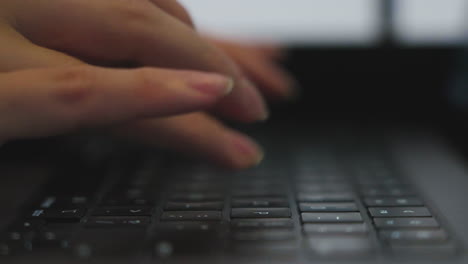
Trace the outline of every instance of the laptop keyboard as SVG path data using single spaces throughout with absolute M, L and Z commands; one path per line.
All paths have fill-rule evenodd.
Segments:
M 293 155 L 276 154 L 276 159 L 268 160 L 261 167 L 241 172 L 228 172 L 184 161 L 176 161 L 145 154 L 130 158 L 75 165 L 64 164 L 52 179 L 24 210 L 23 214 L 3 232 L 0 241 L 0 255 L 13 257 L 36 256 L 53 256 L 80 259 L 111 257 L 151 259 L 168 259 L 182 257 L 221 257 L 276 258 L 291 261 L 312 258 L 338 259 L 385 258 L 454 257 L 458 248 L 442 219 L 388 157 L 374 151 L 360 150 L 340 153 L 305 152 Z

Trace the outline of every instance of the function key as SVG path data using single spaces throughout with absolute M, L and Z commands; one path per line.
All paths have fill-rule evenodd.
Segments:
M 303 212 L 349 212 L 358 211 L 358 209 L 355 203 L 299 203 L 300 211 Z
M 368 197 L 364 199 L 364 201 L 365 205 L 369 207 L 376 206 L 419 206 L 423 205 L 423 203 L 419 198 L 415 197 L 375 197 L 369 198 L 371 197 Z
M 231 211 L 231 218 L 287 218 L 291 217 L 291 212 L 289 208 L 233 208 Z
M 362 222 L 363 220 L 361 214 L 356 212 L 351 212 L 347 213 L 301 213 L 302 222 L 305 223 L 337 223 L 358 222 Z
M 373 207 L 368 209 L 372 217 L 422 217 L 431 216 L 431 214 L 429 210 L 425 207 Z
M 438 223 L 434 218 L 430 217 L 424 217 L 408 218 L 404 217 L 406 218 L 375 218 L 374 221 L 375 226 L 382 229 L 385 228 L 413 228 L 411 227 L 420 228 L 424 228 L 439 227 Z

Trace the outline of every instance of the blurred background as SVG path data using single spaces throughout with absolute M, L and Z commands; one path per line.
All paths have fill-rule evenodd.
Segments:
M 272 41 L 289 44 L 327 45 L 340 46 L 367 46 L 379 44 L 386 34 L 390 34 L 396 42 L 402 45 L 461 45 L 464 35 L 468 28 L 468 1 L 464 0 L 320 0 L 240 0 L 236 1 L 224 0 L 180 0 L 190 10 L 199 28 L 204 31 L 229 38 L 257 41 Z
M 450 136 L 459 145 L 468 146 L 467 136 L 468 130 L 468 60 L 468 0 L 248 0 L 180 0 L 191 12 L 200 31 L 226 38 L 257 43 L 279 43 L 287 48 L 290 56 L 283 63 L 298 79 L 302 87 L 302 97 L 294 104 L 273 106 L 274 119 L 294 119 L 301 122 L 335 119 L 367 122 L 373 124 L 384 122 L 405 123 L 409 125 L 423 123 L 439 129 Z

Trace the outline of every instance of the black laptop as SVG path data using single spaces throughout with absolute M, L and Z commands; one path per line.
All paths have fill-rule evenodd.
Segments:
M 465 82 L 468 68 L 463 43 L 407 43 L 386 33 L 369 44 L 293 44 L 285 64 L 303 85 L 302 97 L 295 103 L 273 106 L 271 120 L 266 123 L 239 128 L 257 139 L 265 149 L 266 159 L 258 167 L 243 171 L 229 171 L 202 161 L 157 149 L 95 135 L 80 135 L 9 143 L 0 148 L 0 263 L 313 263 L 468 263 L 466 244 L 468 237 L 467 206 L 468 172 L 466 168 L 466 116 L 463 112 L 463 99 L 458 90 Z

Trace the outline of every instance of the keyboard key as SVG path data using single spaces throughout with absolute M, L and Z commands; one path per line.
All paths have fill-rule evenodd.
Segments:
M 161 217 L 161 221 L 219 221 L 222 219 L 222 215 L 220 211 L 169 211 L 167 212 L 163 212 L 162 216 Z
M 236 190 L 232 190 L 232 196 L 236 198 L 242 198 L 261 197 L 285 197 L 287 192 L 283 190 L 279 190 L 261 189 L 240 189 Z
M 225 243 L 220 238 L 219 232 L 216 225 L 212 225 L 205 223 L 197 222 L 194 224 L 190 224 L 184 222 L 179 225 L 171 227 L 165 227 L 166 222 L 158 226 L 153 236 L 152 237 L 154 257 L 158 259 L 166 259 L 173 256 L 191 257 L 196 256 L 200 256 L 205 257 L 210 256 L 214 253 L 219 253 Z M 176 224 L 174 221 L 170 224 Z M 166 263 L 163 260 L 162 263 Z
M 28 237 L 23 236 L 23 234 L 15 233 L 17 232 L 13 232 L 8 234 L 8 236 L 5 240 L 1 241 L 0 242 L 0 256 L 23 255 L 23 254 L 31 252 L 33 249 L 33 243 L 34 233 L 29 233 L 32 235 Z
M 169 184 L 166 189 L 175 191 L 180 192 L 190 192 L 194 193 L 199 192 L 214 192 L 218 191 L 223 188 L 224 188 L 223 184 L 219 183 L 203 182 L 193 182 L 187 183 L 176 182 Z
M 223 206 L 223 202 L 167 202 L 164 208 L 167 211 L 178 211 L 187 210 L 191 211 L 200 210 L 222 210 Z
M 360 234 L 367 234 L 368 230 L 367 226 L 364 224 L 356 224 L 304 224 L 303 228 L 304 234 L 351 234 L 355 235 Z
M 216 230 L 219 226 L 219 224 L 214 224 L 214 222 L 205 222 L 191 221 L 189 222 L 163 222 L 159 223 L 156 227 L 156 233 L 161 232 L 182 232 L 205 231 L 209 231 Z
M 105 206 L 149 206 L 153 205 L 153 202 L 149 200 L 144 198 L 140 198 L 130 199 L 119 197 L 105 197 L 100 203 L 100 205 Z
M 292 221 L 288 219 L 235 219 L 231 221 L 231 227 L 239 229 L 255 229 L 284 228 L 289 229 L 293 228 L 294 225 Z
M 433 230 L 435 229 L 421 230 L 405 230 L 384 230 L 379 232 L 379 235 L 382 240 L 388 241 L 392 241 L 397 242 L 397 241 L 406 242 L 430 242 L 445 241 L 448 237 L 447 233 L 443 230 L 439 229 Z
M 410 256 L 414 256 L 420 258 L 430 258 L 453 257 L 457 252 L 457 246 L 453 243 L 449 241 L 444 242 L 430 243 L 416 243 L 418 244 L 411 243 L 407 243 L 395 242 L 389 241 L 388 249 L 396 256 L 401 256 L 405 257 Z
M 59 207 L 62 208 L 80 206 L 78 207 L 83 207 L 87 205 L 89 201 L 89 197 L 85 196 L 47 196 L 40 202 L 40 207 L 45 209 L 48 208 L 55 208 Z
M 142 228 L 115 228 L 97 229 L 84 229 L 79 232 L 77 232 L 70 244 L 71 252 L 77 258 L 85 260 L 96 258 L 112 256 L 114 258 L 124 262 L 131 263 L 138 256 L 145 244 L 146 229 Z
M 367 237 L 359 236 L 314 236 L 307 239 L 307 245 L 308 249 L 312 255 L 311 257 L 315 257 L 315 256 L 331 258 L 351 257 L 368 255 L 372 253 L 374 249 L 371 243 Z
M 419 199 L 415 197 L 383 197 L 369 198 L 369 197 L 364 199 L 364 201 L 365 205 L 369 207 L 378 206 L 419 206 L 423 205 L 423 202 Z
M 145 206 L 143 207 L 102 207 L 94 209 L 92 213 L 93 216 L 151 216 L 152 214 L 152 208 L 150 207 Z
M 296 189 L 300 192 L 310 193 L 313 192 L 317 192 L 321 193 L 330 191 L 331 192 L 350 191 L 352 185 L 348 184 L 338 183 L 326 184 L 322 184 L 318 183 L 316 184 L 297 184 Z
M 431 214 L 427 208 L 425 207 L 373 207 L 368 209 L 372 217 L 420 217 L 431 216 Z
M 291 216 L 291 212 L 289 208 L 233 208 L 231 211 L 231 218 L 288 218 Z
M 300 211 L 303 212 L 349 212 L 358 211 L 358 209 L 355 203 L 299 203 Z
M 288 207 L 288 202 L 287 200 L 283 198 L 271 197 L 266 197 L 262 198 L 240 199 L 233 199 L 230 205 L 234 208 L 249 208 L 268 207 Z
M 288 230 L 280 230 L 271 229 L 267 230 L 263 230 L 241 231 L 235 231 L 232 235 L 232 236 L 234 240 L 243 241 L 273 241 L 290 240 L 295 238 L 295 233 Z
M 354 213 L 349 212 L 351 213 L 301 213 L 302 222 L 305 223 L 337 223 L 358 222 L 362 222 L 363 220 L 360 213 Z
M 20 232 L 22 233 L 32 231 L 37 231 L 43 229 L 47 222 L 43 219 L 32 219 L 28 220 L 22 221 L 12 224 L 8 229 L 10 231 Z
M 65 209 L 39 209 L 31 211 L 28 215 L 28 218 L 33 219 L 45 219 L 49 221 L 65 221 L 63 222 L 70 221 L 79 221 L 85 214 L 86 210 L 81 208 L 67 208 Z
M 364 196 L 407 196 L 412 195 L 415 193 L 413 191 L 406 188 L 363 188 L 365 189 L 361 189 L 361 194 Z
M 421 228 L 440 227 L 438 223 L 434 218 L 430 217 L 418 217 L 416 218 L 374 218 L 374 223 L 377 228 L 408 228 L 412 227 Z
M 299 202 L 350 202 L 354 200 L 354 195 L 350 193 L 325 193 L 317 194 L 300 192 L 297 196 L 298 203 Z
M 222 201 L 223 199 L 223 195 L 219 193 L 209 193 L 195 192 L 193 193 L 178 193 L 170 194 L 168 197 L 168 201 L 185 202 L 196 202 L 215 201 Z
M 69 245 L 71 237 L 72 237 L 72 231 L 70 230 L 57 230 L 53 231 L 51 230 L 47 230 L 49 231 L 40 232 L 37 237 L 33 243 L 33 247 L 42 249 L 46 248 L 49 249 L 53 248 L 57 249 L 61 248 L 65 248 Z
M 372 176 L 368 177 L 358 177 L 358 184 L 362 186 L 374 186 L 387 187 L 391 187 L 400 185 L 400 186 L 405 184 L 405 182 L 400 179 L 389 177 L 380 178 L 376 178 Z
M 284 240 L 252 240 L 248 241 L 238 240 L 232 240 L 231 245 L 232 253 L 245 258 L 257 258 L 260 256 L 269 256 L 269 258 L 274 258 L 276 262 L 285 263 L 297 263 L 295 261 L 298 257 L 298 248 L 299 248 L 297 240 L 293 239 L 288 239 Z
M 88 227 L 106 227 L 110 228 L 123 227 L 145 227 L 149 225 L 151 221 L 149 217 L 90 217 L 86 222 L 85 226 Z

